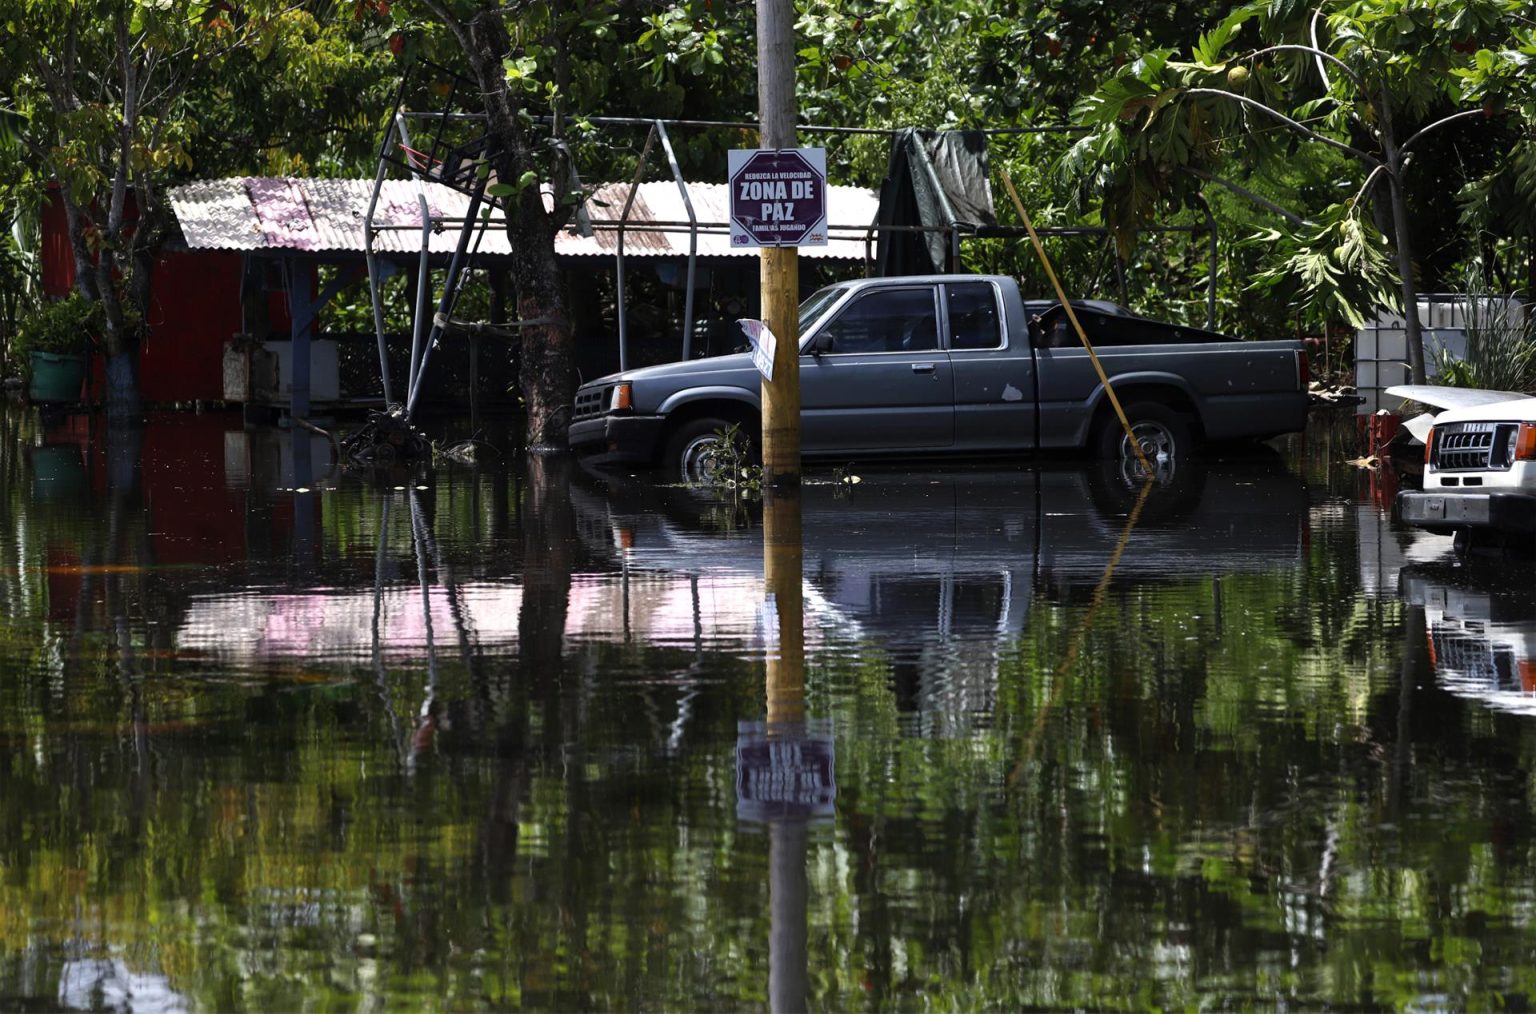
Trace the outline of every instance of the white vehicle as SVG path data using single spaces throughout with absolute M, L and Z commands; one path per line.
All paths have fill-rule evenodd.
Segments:
M 1536 549 L 1536 398 L 1501 392 L 1472 391 L 1422 386 L 1390 387 L 1387 392 L 1434 405 L 1454 405 L 1436 416 L 1425 443 L 1425 465 L 1422 490 L 1399 493 L 1396 503 L 1398 516 L 1406 523 L 1434 532 L 1454 535 L 1459 550 L 1499 535 L 1508 546 Z

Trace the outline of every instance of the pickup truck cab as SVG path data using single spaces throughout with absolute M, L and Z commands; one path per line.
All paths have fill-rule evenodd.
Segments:
M 808 457 L 975 455 L 1078 448 L 1106 457 L 1129 453 L 1129 446 L 1086 352 L 1055 301 L 1025 301 L 1013 279 L 1003 276 L 941 275 L 857 280 L 828 286 L 808 297 L 799 309 L 802 454 Z M 1305 354 L 1299 341 L 1234 341 L 1213 333 L 1141 318 L 1114 304 L 1092 301 L 1073 304 L 1148 457 L 1165 464 L 1188 452 L 1198 440 L 1258 439 L 1303 429 L 1307 407 Z M 732 424 L 750 441 L 760 432 L 760 381 L 749 354 L 742 353 L 625 371 L 585 383 L 578 389 L 568 441 L 576 452 L 594 463 L 661 464 L 684 480 L 706 478 L 724 429 Z
M 1465 549 L 1496 534 L 1515 547 L 1536 548 L 1536 398 L 1516 397 L 1506 400 L 1452 409 L 1437 414 L 1425 444 L 1425 463 L 1422 490 L 1398 493 L 1396 511 L 1403 522 L 1437 533 L 1454 535 L 1457 549 Z

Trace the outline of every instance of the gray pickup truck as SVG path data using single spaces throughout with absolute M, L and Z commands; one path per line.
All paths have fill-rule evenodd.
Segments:
M 800 307 L 802 453 L 808 457 L 978 455 L 1078 448 L 1103 457 L 1127 457 L 1130 449 L 1091 362 L 1058 303 L 1023 299 L 1014 280 L 1004 276 L 944 275 L 868 279 L 836 284 L 813 293 Z M 1188 453 L 1197 442 L 1260 439 L 1303 429 L 1308 404 L 1306 354 L 1298 341 L 1234 341 L 1216 333 L 1139 318 L 1113 303 L 1073 303 L 1148 458 L 1167 463 Z M 659 464 L 686 481 L 706 478 L 719 451 L 720 435 L 732 423 L 748 441 L 760 432 L 760 379 L 748 353 L 629 370 L 584 383 L 578 390 L 568 441 L 590 463 Z

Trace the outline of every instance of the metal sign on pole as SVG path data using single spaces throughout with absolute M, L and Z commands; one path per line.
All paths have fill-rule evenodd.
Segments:
M 825 148 L 731 150 L 728 154 L 728 186 L 730 197 L 730 234 L 732 247 L 776 247 L 823 246 L 827 245 L 826 167 Z

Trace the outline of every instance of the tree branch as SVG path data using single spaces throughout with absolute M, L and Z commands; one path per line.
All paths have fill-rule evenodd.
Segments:
M 1270 200 L 1236 183 L 1190 166 L 1188 171 L 1199 178 L 1223 187 L 1240 196 L 1278 215 L 1295 227 L 1307 227 L 1313 224 Z
M 1420 139 L 1431 132 L 1458 120 L 1475 117 L 1482 117 L 1486 115 L 1482 109 L 1469 110 L 1449 115 L 1422 128 L 1401 145 L 1399 149 L 1400 153 L 1405 152 Z
M 1325 59 L 1337 65 L 1342 72 L 1358 87 L 1364 89 L 1364 84 L 1345 63 L 1335 56 L 1315 47 L 1296 44 L 1281 44 L 1260 49 L 1246 55 L 1241 59 L 1252 60 L 1268 53 L 1280 51 L 1298 51 L 1312 54 L 1320 62 Z M 1331 89 L 1331 84 L 1320 66 L 1319 68 L 1325 87 Z
M 422 0 L 423 4 L 431 11 L 436 18 L 452 32 L 463 50 L 467 53 L 472 49 L 473 44 L 470 36 L 465 26 L 456 20 L 445 4 L 437 0 Z
M 1321 7 L 1314 11 L 1309 24 L 1309 32 L 1313 49 L 1317 54 L 1322 52 L 1318 37 L 1317 26 L 1322 14 Z M 1316 60 L 1317 69 L 1325 89 L 1331 92 L 1332 86 L 1321 59 Z
M 1229 99 L 1258 110 L 1281 122 L 1307 138 L 1345 152 L 1372 166 L 1382 165 L 1381 160 L 1370 154 L 1345 143 L 1318 133 L 1261 102 L 1236 93 L 1219 89 L 1201 88 L 1185 89 L 1185 95 L 1207 95 Z
M 1386 168 L 1383 164 L 1372 169 L 1351 203 L 1352 208 L 1358 206 L 1381 175 L 1385 173 Z

